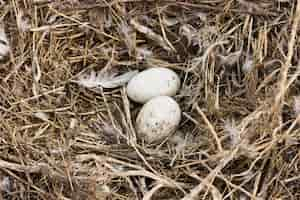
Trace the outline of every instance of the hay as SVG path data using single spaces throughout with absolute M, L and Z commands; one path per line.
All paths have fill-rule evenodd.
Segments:
M 162 199 L 170 200 L 220 199 L 300 199 L 300 174 L 299 77 L 299 40 L 300 2 L 295 0 L 259 1 L 242 0 L 184 1 L 164 0 L 160 1 L 126 0 L 113 1 L 105 0 L 0 0 L 0 195 L 0 199 Z M 141 105 L 131 102 L 127 97 L 124 85 L 134 71 L 158 66 L 171 68 L 181 76 L 182 88 L 175 98 L 183 110 L 183 118 L 176 133 L 159 144 L 145 144 L 135 133 L 135 119 Z M 90 85 L 97 81 L 97 88 L 85 88 L 80 81 Z M 91 73 L 92 78 L 84 79 L 83 72 Z

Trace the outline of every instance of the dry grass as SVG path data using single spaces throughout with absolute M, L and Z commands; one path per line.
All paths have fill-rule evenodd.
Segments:
M 182 1 L 168 0 L 154 1 L 132 0 L 0 0 L 0 60 L 0 199 L 141 199 L 146 200 L 165 199 L 260 200 L 264 199 L 291 200 L 300 199 L 300 119 L 299 44 L 300 3 L 295 0 L 200 0 Z M 124 88 L 90 90 L 76 83 L 78 76 L 86 71 L 112 70 L 116 73 L 159 66 L 172 68 L 180 75 L 183 85 L 176 98 L 183 111 L 183 118 L 177 132 L 161 144 L 147 145 L 136 137 L 134 126 L 135 117 L 141 106 L 128 100 Z

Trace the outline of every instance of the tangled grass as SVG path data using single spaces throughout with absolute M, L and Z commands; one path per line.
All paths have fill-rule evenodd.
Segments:
M 135 0 L 0 0 L 0 162 L 0 199 L 141 199 L 145 200 L 166 199 L 260 200 L 264 199 L 291 200 L 300 199 L 300 124 L 299 40 L 300 2 L 295 0 L 165 0 L 157 1 Z M 182 88 L 175 98 L 182 108 L 183 118 L 177 131 L 167 140 L 157 144 L 144 144 L 135 134 L 134 125 L 136 116 L 141 106 L 128 100 L 124 87 L 91 90 L 76 83 L 81 74 L 87 71 L 94 73 L 105 69 L 116 74 L 158 66 L 171 68 L 179 74 L 182 81 Z

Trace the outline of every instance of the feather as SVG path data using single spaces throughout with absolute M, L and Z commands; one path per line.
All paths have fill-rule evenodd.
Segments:
M 0 60 L 4 58 L 9 53 L 10 49 L 9 43 L 8 39 L 4 30 L 4 28 L 2 24 L 0 24 Z
M 109 72 L 105 71 L 101 71 L 98 73 L 94 71 L 89 72 L 91 73 L 86 74 L 82 74 L 78 79 L 78 81 L 74 81 L 77 83 L 87 88 L 95 88 L 99 87 L 108 88 L 114 88 L 119 87 L 124 85 L 134 76 L 138 73 L 138 70 L 133 70 L 135 71 L 130 71 L 121 75 L 117 76 L 116 73 Z

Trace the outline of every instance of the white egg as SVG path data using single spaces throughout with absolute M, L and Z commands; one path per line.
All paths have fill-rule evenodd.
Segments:
M 167 68 L 157 67 L 159 68 L 151 68 L 139 73 L 130 80 L 127 86 L 127 93 L 130 99 L 136 102 L 140 103 L 144 103 L 155 97 L 160 96 L 174 96 L 177 92 L 180 86 L 180 80 L 177 74 L 173 71 Z
M 136 127 L 137 135 L 143 140 L 150 143 L 154 142 L 159 141 L 167 137 L 175 131 L 180 122 L 181 118 L 181 111 L 179 106 L 177 102 L 173 98 L 166 96 L 160 96 L 154 98 L 150 100 L 143 106 L 138 115 L 136 121 Z

